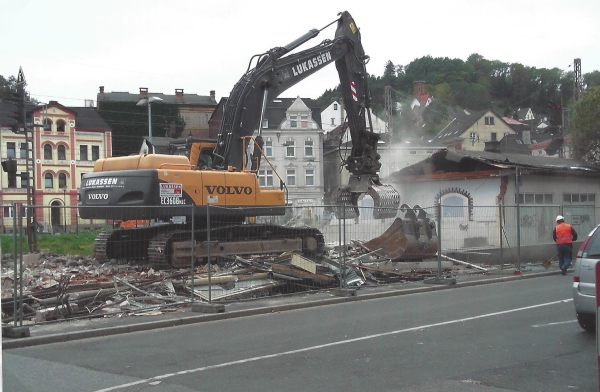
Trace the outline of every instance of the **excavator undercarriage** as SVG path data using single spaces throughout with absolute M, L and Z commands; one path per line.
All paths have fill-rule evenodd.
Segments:
M 233 225 L 211 228 L 209 242 L 207 229 L 194 230 L 194 241 L 192 241 L 192 230 L 187 226 L 166 224 L 151 227 L 128 229 L 119 229 L 102 232 L 97 237 L 94 249 L 96 259 L 101 260 L 114 259 L 136 261 L 146 261 L 154 267 L 190 267 L 193 253 L 195 262 L 205 259 L 225 256 L 295 252 L 300 252 L 308 256 L 318 256 L 323 254 L 325 245 L 322 233 L 318 229 L 307 227 L 287 227 L 267 224 Z

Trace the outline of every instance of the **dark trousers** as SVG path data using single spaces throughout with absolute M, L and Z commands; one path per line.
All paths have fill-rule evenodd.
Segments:
M 558 244 L 557 247 L 559 264 L 559 268 L 562 270 L 567 270 L 571 263 L 572 255 L 572 248 L 573 248 L 572 244 Z

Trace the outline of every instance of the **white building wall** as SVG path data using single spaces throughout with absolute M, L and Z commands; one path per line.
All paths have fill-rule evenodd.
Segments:
M 334 129 L 342 124 L 345 118 L 345 112 L 342 105 L 340 105 L 338 101 L 334 101 L 326 108 L 321 113 L 321 123 L 324 132 L 327 133 Z M 379 118 L 369 108 L 374 133 L 384 133 L 386 129 L 385 125 L 385 121 Z
M 334 101 L 327 107 L 321 111 L 321 121 L 322 127 L 324 132 L 327 133 L 341 125 L 344 119 L 345 115 L 341 106 L 338 101 Z

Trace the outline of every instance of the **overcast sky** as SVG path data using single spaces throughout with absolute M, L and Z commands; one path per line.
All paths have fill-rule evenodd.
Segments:
M 138 92 L 140 87 L 146 87 L 152 92 L 171 94 L 179 87 L 186 93 L 205 95 L 215 89 L 217 100 L 226 97 L 245 71 L 252 55 L 287 44 L 313 28 L 320 29 L 336 19 L 339 11 L 350 11 L 361 31 L 364 50 L 371 58 L 367 71 L 381 77 L 387 60 L 403 66 L 422 56 L 458 58 L 465 61 L 470 54 L 478 53 L 487 59 L 538 67 L 571 70 L 574 58 L 582 58 L 582 74 L 600 69 L 600 0 L 495 0 L 364 1 L 350 0 L 336 2 L 305 0 L 283 1 L 237 1 L 233 0 L 203 1 L 105 0 L 101 1 L 63 0 L 3 0 L 1 4 L 2 18 L 0 25 L 0 76 L 16 76 L 21 65 L 27 79 L 27 91 L 41 102 L 56 100 L 66 106 L 83 106 L 86 99 L 95 100 L 100 86 L 105 86 L 105 92 L 119 91 Z M 335 67 L 331 65 L 284 93 L 285 97 L 317 98 L 327 89 L 339 85 Z M 307 49 L 327 38 L 333 38 L 335 27 L 331 26 L 299 49 Z

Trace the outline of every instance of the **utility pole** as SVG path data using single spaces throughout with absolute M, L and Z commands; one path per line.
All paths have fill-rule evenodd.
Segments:
M 574 88 L 573 93 L 574 99 L 574 103 L 577 103 L 580 98 L 580 96 L 582 91 L 582 87 L 583 81 L 582 83 L 581 66 L 581 59 L 577 58 L 575 59 L 574 60 Z
M 392 90 L 391 86 L 384 86 L 384 94 L 385 116 L 385 133 L 387 137 L 386 143 L 389 143 L 391 139 L 391 136 L 393 132 L 393 115 Z
M 34 150 L 34 127 L 27 123 L 25 105 L 25 86 L 27 85 L 24 73 L 20 66 L 16 84 L 18 100 L 18 121 L 23 127 L 23 131 L 25 138 L 25 142 L 27 146 L 27 155 L 25 159 L 26 163 L 27 189 L 27 205 L 30 206 L 27 211 L 26 226 L 26 230 L 28 238 L 29 252 L 35 252 L 37 249 L 37 226 L 35 204 L 35 173 Z

